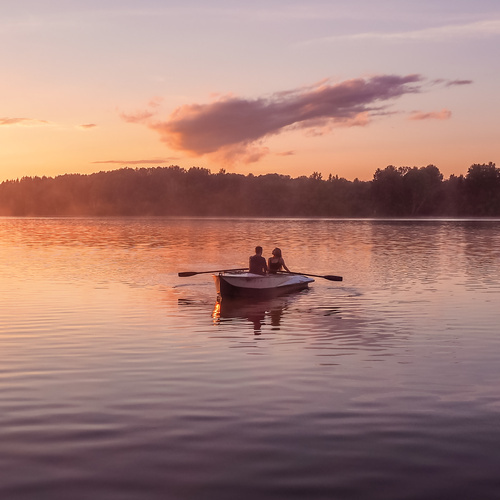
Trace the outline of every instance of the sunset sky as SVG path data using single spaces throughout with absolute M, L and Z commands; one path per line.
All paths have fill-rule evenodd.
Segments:
M 436 165 L 445 176 L 464 174 L 472 163 L 499 162 L 500 138 L 500 63 L 500 2 L 496 0 L 364 0 L 295 1 L 273 0 L 247 2 L 187 0 L 0 0 L 1 76 L 0 129 L 0 181 L 28 176 L 85 173 L 127 167 L 178 165 L 187 169 L 193 166 L 255 175 L 274 172 L 296 176 L 318 172 L 369 181 L 377 167 Z

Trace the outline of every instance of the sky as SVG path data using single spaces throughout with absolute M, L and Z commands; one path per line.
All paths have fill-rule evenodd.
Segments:
M 370 180 L 378 167 L 436 165 L 445 176 L 465 174 L 473 163 L 499 162 L 500 138 L 500 63 L 500 4 L 499 0 L 317 0 L 297 1 L 271 0 L 250 2 L 185 0 L 0 0 L 0 66 L 0 181 L 28 176 L 54 176 L 69 173 L 87 174 L 105 170 L 176 165 L 187 169 L 197 167 L 254 175 L 277 173 L 295 177 L 319 172 L 325 177 L 331 174 L 350 179 Z

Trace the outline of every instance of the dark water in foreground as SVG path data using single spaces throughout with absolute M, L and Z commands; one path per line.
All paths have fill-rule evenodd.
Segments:
M 500 498 L 500 221 L 205 220 L 175 219 L 0 219 L 0 499 L 35 499 L 396 499 Z M 344 275 L 343 283 L 317 279 L 308 291 L 258 304 L 241 304 L 217 309 L 214 285 L 209 274 L 180 279 L 176 272 L 244 266 L 255 244 L 262 244 L 266 256 L 278 244 L 290 269 L 310 273 Z

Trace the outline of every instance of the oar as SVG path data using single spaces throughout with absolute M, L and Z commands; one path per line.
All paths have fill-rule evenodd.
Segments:
M 199 274 L 203 274 L 227 272 L 242 271 L 248 270 L 248 268 L 238 268 L 236 269 L 227 269 L 210 271 L 192 272 L 179 272 L 178 275 L 180 277 L 188 277 L 193 276 Z
M 343 281 L 343 277 L 342 276 L 328 275 L 322 275 L 310 274 L 298 272 L 292 272 L 288 274 L 291 274 L 303 275 L 305 276 L 321 278 L 332 281 Z M 285 271 L 284 274 L 287 274 Z

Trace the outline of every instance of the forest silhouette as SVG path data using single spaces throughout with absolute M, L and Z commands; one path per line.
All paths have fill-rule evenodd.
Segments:
M 396 167 L 391 165 L 383 169 L 377 169 L 371 181 L 349 180 L 331 174 L 325 180 L 320 173 L 293 178 L 287 175 L 273 174 L 260 175 L 229 173 L 222 169 L 216 174 L 205 168 L 193 167 L 187 170 L 177 166 L 146 168 L 127 168 L 90 174 L 67 174 L 54 177 L 24 177 L 20 179 L 5 181 L 0 184 L 0 215 L 5 216 L 226 216 L 257 217 L 483 217 L 500 216 L 500 169 L 491 163 L 472 165 L 465 176 L 451 175 L 446 181 L 437 166 L 413 167 Z

